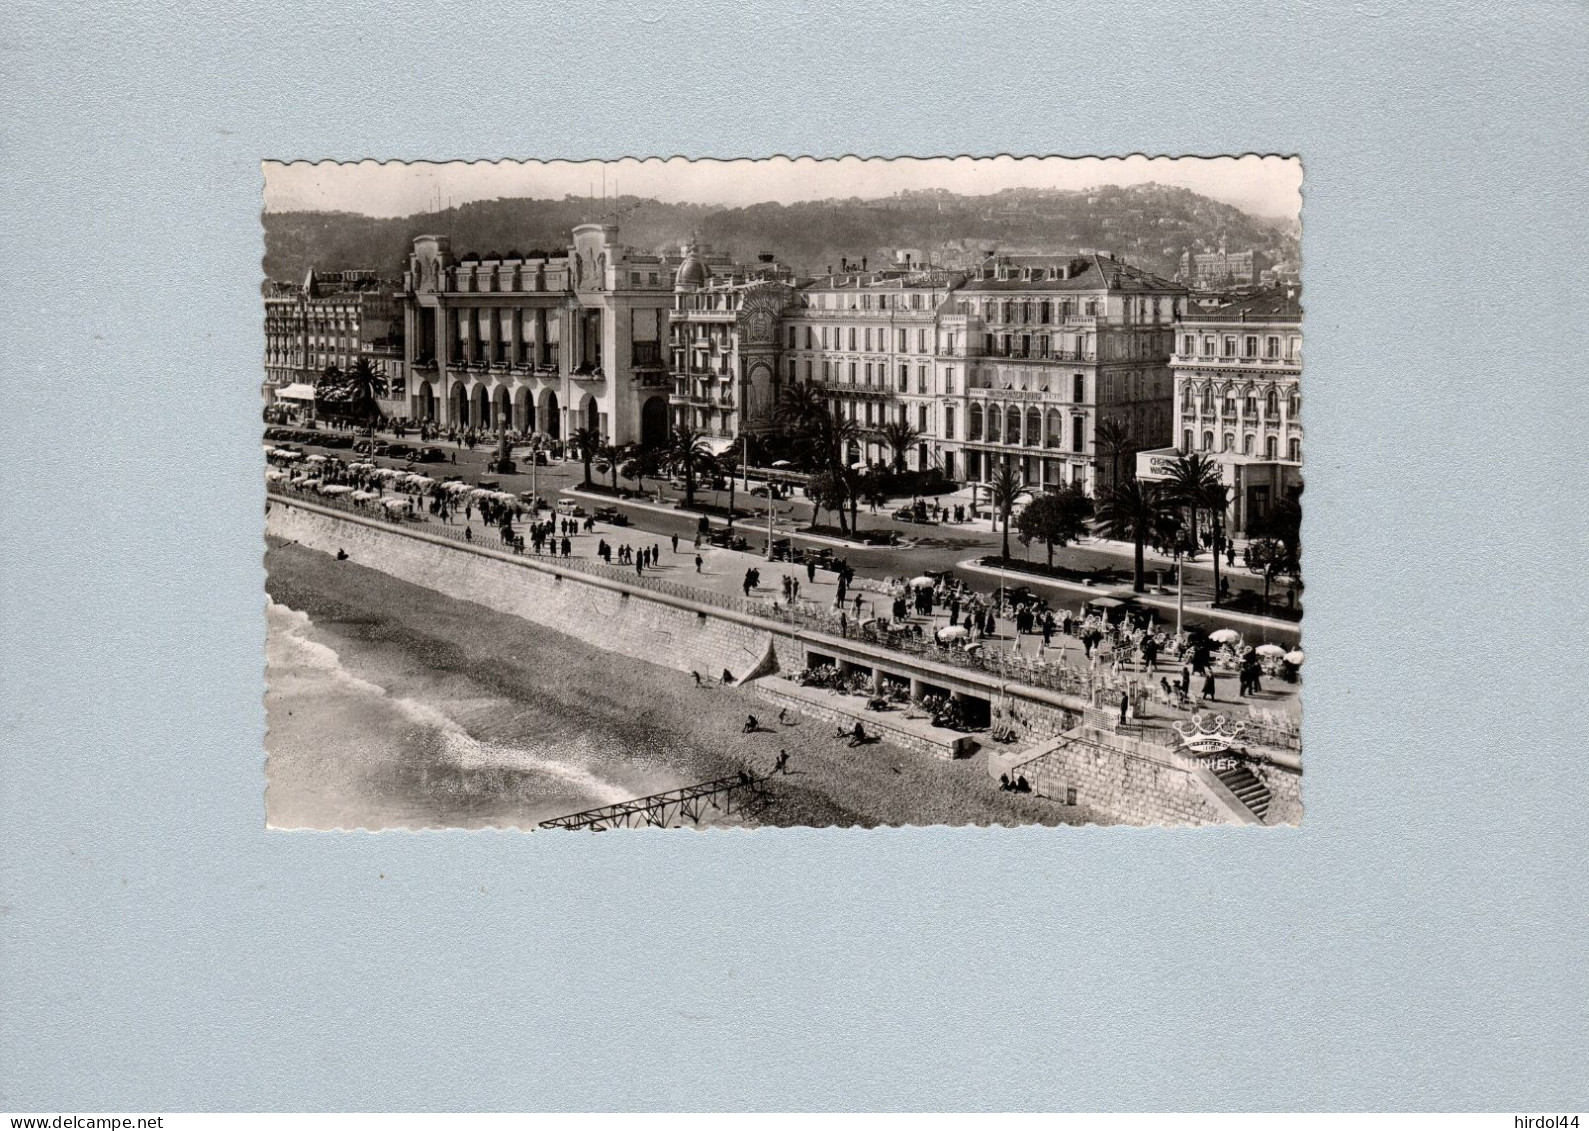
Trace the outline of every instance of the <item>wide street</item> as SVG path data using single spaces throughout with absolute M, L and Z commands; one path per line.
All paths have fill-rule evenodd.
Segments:
M 1002 539 L 985 518 L 977 523 L 920 525 L 894 521 L 888 514 L 900 504 L 894 502 L 874 515 L 864 506 L 859 513 L 861 529 L 892 529 L 915 545 L 896 548 L 866 548 L 794 535 L 796 544 L 830 548 L 864 578 L 885 579 L 950 568 L 977 590 L 989 593 L 1001 584 L 998 571 L 969 569 L 961 563 L 999 552 Z M 472 483 L 488 477 L 514 493 L 532 489 L 554 503 L 565 491 L 578 491 L 584 468 L 579 460 L 555 460 L 532 471 L 522 458 L 514 475 L 487 474 L 494 447 L 478 446 L 473 450 L 436 440 L 428 442 L 448 452 L 457 462 L 416 464 L 415 469 L 438 478 L 455 474 Z M 1081 570 L 1113 570 L 1113 577 L 1090 589 L 1047 581 L 1015 570 L 1004 575 L 1010 585 L 1027 585 L 1057 608 L 1074 608 L 1087 594 L 1128 594 L 1131 583 L 1132 550 L 1129 545 L 1091 540 L 1055 551 L 1054 564 Z M 1207 554 L 1185 570 L 1184 621 L 1239 630 L 1251 642 L 1270 641 L 1292 648 L 1300 643 L 1299 623 L 1215 610 L 1209 604 L 1214 586 Z M 631 525 L 607 535 L 613 542 L 635 541 L 634 532 L 692 538 L 699 516 L 665 509 L 684 494 L 661 480 L 646 480 L 648 500 L 575 497 L 588 511 L 597 505 L 614 505 L 627 515 Z M 1139 595 L 1138 601 L 1154 609 L 1162 620 L 1173 624 L 1177 610 L 1171 563 L 1149 551 L 1146 560 L 1150 588 L 1155 584 L 1155 567 L 1163 567 L 1168 592 Z M 750 502 L 762 509 L 754 519 L 742 518 L 735 525 L 758 555 L 765 549 L 766 499 L 749 499 L 741 488 L 736 494 L 736 507 L 743 510 Z M 801 497 L 776 503 L 775 536 L 788 538 L 796 528 L 810 524 L 811 503 Z M 1241 567 L 1222 571 L 1234 589 L 1262 589 L 1262 581 Z M 1017 560 L 1044 561 L 1045 549 L 1037 543 L 1024 548 L 1012 531 L 1011 554 Z M 302 447 L 348 461 L 367 458 L 350 451 L 307 444 Z M 697 487 L 697 502 L 727 504 L 728 494 Z M 386 467 L 402 467 L 402 462 L 377 457 L 371 461 Z M 595 482 L 611 487 L 611 476 L 592 471 Z M 659 508 L 653 497 L 659 487 L 668 501 Z M 619 476 L 619 486 L 633 491 L 634 483 Z

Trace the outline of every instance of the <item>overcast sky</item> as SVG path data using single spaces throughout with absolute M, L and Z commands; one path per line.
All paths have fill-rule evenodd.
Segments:
M 620 194 L 653 198 L 666 202 L 736 206 L 769 201 L 784 203 L 811 199 L 890 196 L 903 189 L 939 188 L 970 195 L 993 193 L 1008 187 L 1084 188 L 1152 182 L 1179 185 L 1262 216 L 1296 218 L 1300 215 L 1302 170 L 1297 158 L 1244 156 L 1239 158 L 1134 158 L 949 158 L 888 160 L 777 158 L 754 161 L 689 160 L 685 158 L 576 162 L 324 163 L 264 163 L 266 211 L 337 210 L 386 217 L 409 215 L 476 200 L 510 197 L 562 198 L 566 194 L 602 194 Z

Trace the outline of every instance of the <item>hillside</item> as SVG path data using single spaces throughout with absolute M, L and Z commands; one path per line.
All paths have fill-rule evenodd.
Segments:
M 1188 190 L 1152 184 L 1075 192 L 1012 190 L 981 198 L 934 192 L 910 193 L 878 200 L 828 200 L 790 204 L 764 203 L 735 208 L 672 204 L 626 197 L 607 206 L 622 213 L 618 220 L 623 242 L 645 250 L 673 249 L 695 230 L 703 242 L 745 261 L 768 252 L 806 272 L 819 273 L 845 256 L 880 262 L 885 249 L 908 247 L 930 254 L 936 261 L 970 260 L 983 249 L 1062 251 L 1094 248 L 1111 251 L 1159 274 L 1172 275 L 1182 251 L 1215 248 L 1223 235 L 1232 250 L 1259 247 L 1284 260 L 1299 258 L 1294 226 L 1261 219 Z M 455 252 L 503 253 L 564 248 L 573 225 L 595 218 L 603 209 L 584 198 L 546 199 L 515 198 L 470 203 L 444 211 L 383 220 L 351 213 L 313 212 L 274 213 L 265 215 L 265 273 L 269 279 L 299 280 L 311 265 L 328 270 L 374 267 L 386 275 L 399 276 L 412 238 L 425 232 L 450 235 Z

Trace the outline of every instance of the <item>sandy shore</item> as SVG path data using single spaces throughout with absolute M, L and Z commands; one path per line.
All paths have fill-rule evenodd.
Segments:
M 267 816 L 273 825 L 319 827 L 530 827 L 548 817 L 749 769 L 765 773 L 781 749 L 791 753 L 790 775 L 776 778 L 767 805 L 748 822 L 782 826 L 1080 823 L 1092 816 L 1031 797 L 1000 793 L 977 758 L 951 763 L 877 743 L 854 751 L 832 736 L 832 725 L 805 718 L 785 727 L 749 688 L 697 688 L 689 674 L 612 655 L 526 621 L 450 598 L 296 545 L 272 544 L 266 556 L 272 621 L 268 669 Z M 745 736 L 740 727 L 747 713 L 757 714 L 771 729 Z

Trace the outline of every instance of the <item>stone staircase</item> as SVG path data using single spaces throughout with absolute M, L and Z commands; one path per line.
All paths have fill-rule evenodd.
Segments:
M 1266 822 L 1266 816 L 1271 797 L 1270 791 L 1263 783 L 1245 764 L 1229 758 L 1222 766 L 1214 771 L 1215 775 L 1236 798 L 1261 822 Z

